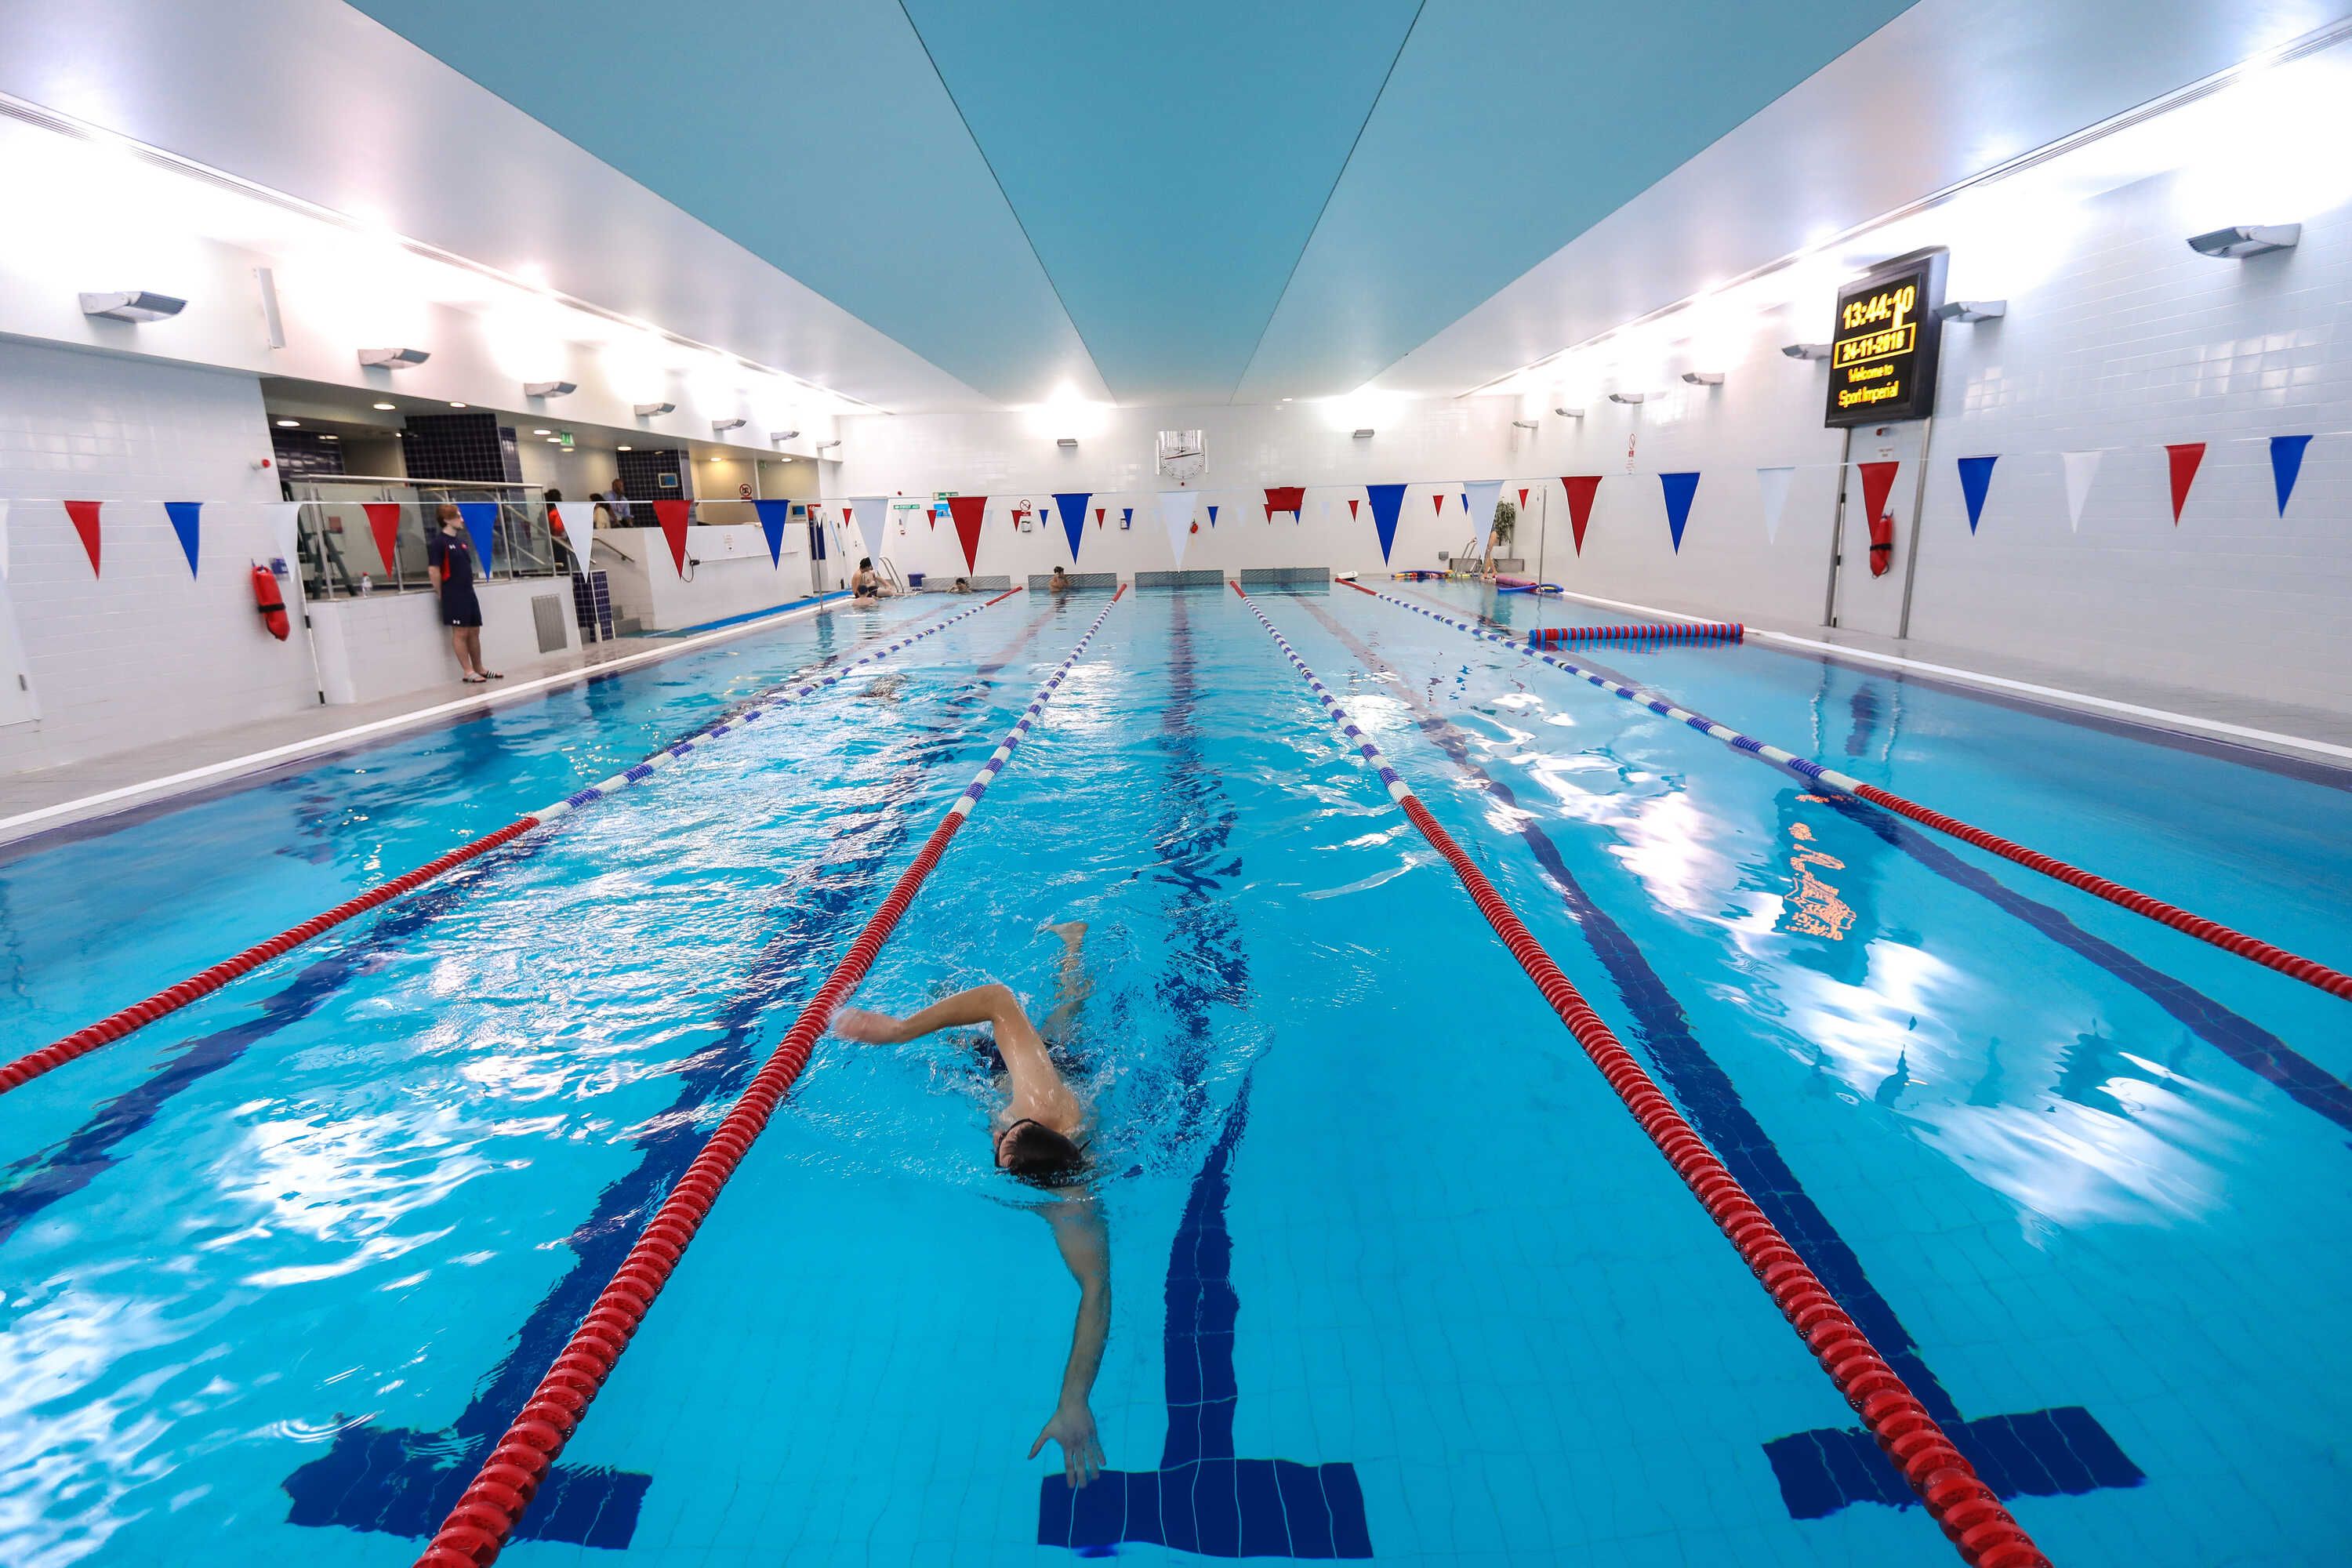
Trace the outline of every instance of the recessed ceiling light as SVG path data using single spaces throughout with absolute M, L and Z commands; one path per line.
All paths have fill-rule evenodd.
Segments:
M 292 418 L 281 418 L 276 421 L 278 427 L 289 428 L 299 427 L 299 421 Z
M 547 428 L 537 428 L 532 431 L 533 436 L 547 437 L 552 434 L 551 430 Z
M 322 434 L 318 437 L 322 441 L 340 441 L 340 437 L 333 434 Z
M 628 445 L 620 445 L 616 447 L 615 450 L 619 452 L 629 452 L 634 450 L 633 447 Z
M 448 406 L 458 409 L 467 408 L 468 405 L 462 401 L 456 401 L 454 400 L 449 403 Z
M 397 405 L 389 402 L 378 402 L 372 405 L 376 411 L 394 411 Z
M 550 436 L 545 437 L 547 444 L 555 444 L 560 446 L 562 443 L 562 438 L 558 437 Z

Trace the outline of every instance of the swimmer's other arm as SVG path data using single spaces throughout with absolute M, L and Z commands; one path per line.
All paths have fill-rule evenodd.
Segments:
M 1066 1480 L 1073 1489 L 1082 1488 L 1097 1478 L 1106 1461 L 1088 1402 L 1108 1337 L 1110 1311 L 1107 1236 L 1100 1213 L 1091 1198 L 1069 1198 L 1045 1210 L 1064 1260 L 1081 1289 L 1072 1343 L 1055 1414 L 1040 1431 L 1028 1455 L 1034 1459 L 1050 1437 L 1062 1447 Z
M 831 1028 L 843 1037 L 866 1043 L 902 1044 L 946 1028 L 986 1025 L 992 1027 L 997 1048 L 1016 1076 L 1024 1070 L 1040 1070 L 1056 1077 L 1043 1041 L 1010 988 L 997 982 L 957 993 L 903 1019 L 863 1009 L 845 1008 L 836 1014 Z

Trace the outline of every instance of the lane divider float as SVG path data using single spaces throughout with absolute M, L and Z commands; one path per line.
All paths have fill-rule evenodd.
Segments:
M 1469 856 L 1424 806 L 1374 743 L 1236 582 L 1232 585 L 1310 689 L 1340 736 L 1374 768 L 1393 802 L 1449 865 L 1482 914 L 1608 1083 L 1742 1258 L 1967 1563 L 1974 1568 L 2048 1568 L 2048 1560 L 1843 1310 L 1637 1061 L 1601 1020 Z
M 415 1568 L 479 1568 L 496 1559 L 732 1174 L 809 1060 L 815 1042 L 837 1009 L 859 983 L 949 845 L 1051 700 L 1124 591 L 1124 584 L 1094 619 L 945 815 L 778 1046 L 698 1152 L 419 1557 Z
M 2352 1001 L 2352 975 L 1979 828 L 1938 811 L 1745 734 L 1643 689 L 1627 686 L 1563 657 L 1522 646 L 1477 626 L 1393 595 L 1361 589 L 1374 597 L 1549 665 L 1611 693 L 1784 768 L 1812 784 L 1879 806 L 2228 952 L 2296 979 L 2339 998 Z
M 1530 647 L 1561 647 L 1597 642 L 1669 643 L 1706 641 L 1741 641 L 1745 634 L 1741 623 L 1687 623 L 1638 624 L 1595 627 L 1543 627 L 1528 630 L 1526 640 Z
M 692 732 L 616 775 L 589 786 L 365 891 L 140 1001 L 0 1067 L 0 1093 L 5 1093 L 208 995 L 247 973 L 361 914 L 385 904 L 510 841 L 654 776 L 709 742 L 723 736 L 784 704 L 835 684 L 850 671 L 911 646 L 1022 591 L 1015 588 L 842 664 L 815 679 L 808 670 L 759 698 L 760 704 Z

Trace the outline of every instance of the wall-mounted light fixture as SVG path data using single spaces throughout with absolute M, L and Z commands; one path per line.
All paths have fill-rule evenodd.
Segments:
M 135 289 L 106 292 L 82 292 L 79 296 L 80 309 L 85 315 L 137 323 L 167 319 L 175 316 L 185 307 L 185 300 L 147 290 Z
M 797 438 L 801 433 L 798 429 L 773 430 L 769 433 L 769 439 L 773 444 L 782 444 Z
M 2299 242 L 2301 224 L 2267 226 L 2239 226 L 2221 228 L 2189 237 L 2187 243 L 2200 255 L 2219 258 L 2241 258 L 2294 247 Z
M 1585 411 L 1581 408 L 1562 405 L 1555 407 L 1554 412 L 1556 416 L 1568 418 L 1581 419 L 1585 416 Z
M 430 358 L 429 351 L 403 347 L 365 349 L 358 351 L 358 361 L 362 367 L 378 368 L 396 371 L 422 364 Z
M 1077 438 L 1071 437 L 1063 437 L 1056 439 L 1057 447 L 1065 449 L 1076 449 L 1079 444 Z
M 1518 419 L 1512 422 L 1514 427 L 1533 431 L 1538 428 L 1538 424 L 1536 420 Z
M 1815 361 L 1828 358 L 1832 351 L 1831 344 L 1824 342 L 1797 342 L 1785 345 L 1779 351 L 1790 359 L 1804 361 Z
M 747 424 L 747 420 L 741 417 L 712 420 L 712 428 L 715 435 L 727 433 L 742 427 Z
M 568 395 L 577 391 L 576 384 L 562 380 L 525 383 L 524 390 L 527 396 L 543 398 Z
M 1612 392 L 1608 395 L 1610 401 L 1619 404 L 1638 405 L 1645 401 L 1646 394 L 1639 392 Z
M 665 401 L 633 405 L 633 411 L 635 416 L 643 418 L 667 415 L 675 412 L 676 405 Z
M 1935 313 L 1938 319 L 1947 321 L 1973 322 L 1999 319 L 2006 316 L 2006 300 L 1948 300 L 1937 307 Z
M 1720 386 L 1725 377 L 1721 372 L 1685 371 L 1679 378 L 1686 384 L 1700 386 Z
M 1359 427 L 1352 432 L 1352 438 L 1359 440 L 1364 440 L 1371 438 L 1375 431 L 1370 427 Z
M 816 443 L 816 450 L 821 452 L 832 448 L 839 447 L 842 443 L 840 439 L 835 439 Z

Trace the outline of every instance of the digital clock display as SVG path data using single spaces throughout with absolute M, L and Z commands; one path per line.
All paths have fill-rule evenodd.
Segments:
M 1934 311 L 1942 303 L 1946 253 L 1939 250 L 1884 266 L 1840 291 L 1832 336 L 1825 425 L 1833 428 L 1924 418 L 1933 412 L 1941 325 Z

